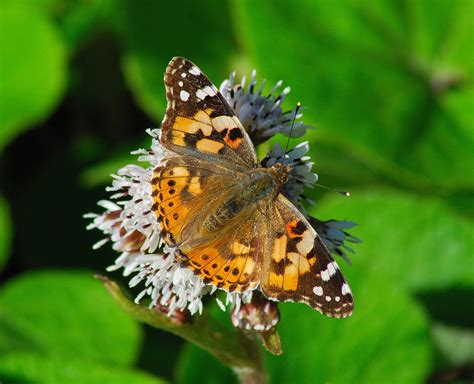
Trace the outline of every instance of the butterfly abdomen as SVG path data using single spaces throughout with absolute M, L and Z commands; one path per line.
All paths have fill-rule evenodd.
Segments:
M 209 232 L 213 232 L 217 230 L 226 225 L 228 221 L 236 217 L 239 213 L 243 209 L 244 205 L 239 199 L 231 199 L 226 202 L 220 206 L 214 211 L 209 214 L 206 218 L 203 223 L 204 228 Z

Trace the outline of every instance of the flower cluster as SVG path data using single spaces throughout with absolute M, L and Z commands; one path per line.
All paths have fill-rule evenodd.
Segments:
M 262 93 L 265 85 L 265 80 L 263 80 L 259 87 L 256 78 L 256 71 L 254 70 L 251 77 L 249 86 L 246 88 L 246 76 L 242 77 L 241 82 L 235 85 L 235 73 L 231 73 L 230 77 L 221 84 L 220 91 L 227 100 L 229 104 L 250 136 L 255 146 L 259 145 L 269 139 L 276 134 L 279 133 L 296 138 L 303 136 L 308 128 L 302 121 L 298 121 L 303 115 L 298 113 L 298 108 L 283 112 L 281 106 L 286 96 L 290 91 L 290 87 L 285 87 L 278 95 L 274 95 L 284 82 L 280 81 L 271 89 L 269 94 L 264 97 Z M 294 125 L 291 123 L 296 119 Z
M 189 269 L 181 266 L 177 260 L 176 250 L 164 244 L 153 206 L 151 182 L 153 171 L 164 154 L 159 142 L 159 129 L 147 130 L 152 139 L 151 149 L 134 151 L 140 161 L 146 163 L 146 167 L 128 165 L 120 169 L 113 177 L 112 186 L 106 189 L 112 193 L 110 200 L 103 200 L 98 203 L 103 210 L 101 214 L 89 214 L 85 216 L 92 220 L 87 229 L 98 228 L 106 237 L 94 245 L 95 249 L 110 241 L 114 250 L 120 254 L 108 271 L 122 269 L 125 276 L 130 276 L 129 287 L 141 286 L 142 290 L 136 297 L 137 304 L 143 297 L 149 297 L 149 306 L 166 310 L 171 316 L 177 312 L 201 313 L 203 309 L 202 297 L 216 292 L 216 287 L 205 283 Z M 282 82 L 278 82 L 268 95 L 263 95 L 264 80 L 258 88 L 255 70 L 247 87 L 245 79 L 236 84 L 234 73 L 222 84 L 220 90 L 246 129 L 255 145 L 260 144 L 278 133 L 293 137 L 302 137 L 308 128 L 301 120 L 302 115 L 298 108 L 284 112 L 280 106 L 291 88 L 285 88 L 279 95 L 274 95 Z M 261 162 L 263 167 L 270 167 L 278 162 L 292 167 L 289 180 L 280 191 L 307 216 L 331 252 L 347 259 L 346 251 L 354 251 L 344 243 L 360 241 L 346 231 L 355 225 L 351 222 L 331 220 L 321 221 L 307 215 L 304 203 L 315 204 L 303 194 L 306 187 L 312 187 L 319 177 L 312 171 L 313 164 L 308 156 L 309 144 L 304 142 L 287 151 L 276 143 Z M 249 291 L 241 293 L 226 292 L 225 300 L 216 299 L 222 310 L 231 305 L 234 325 L 245 329 L 266 330 L 275 326 L 279 318 L 276 304 L 265 299 L 258 292 Z

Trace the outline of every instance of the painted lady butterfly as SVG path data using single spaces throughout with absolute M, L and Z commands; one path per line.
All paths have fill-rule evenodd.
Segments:
M 244 128 L 222 95 L 204 74 L 190 61 L 176 56 L 170 62 L 164 75 L 168 105 L 161 129 L 160 140 L 165 152 L 163 159 L 153 172 L 152 186 L 155 210 L 166 243 L 179 249 L 181 262 L 208 283 L 229 291 L 241 292 L 259 287 L 266 297 L 273 300 L 304 302 L 327 316 L 346 317 L 352 313 L 353 305 L 352 293 L 339 268 L 320 238 L 307 220 L 292 203 L 278 191 L 288 179 L 290 167 L 277 164 L 270 168 L 264 168 L 259 164 L 254 146 Z

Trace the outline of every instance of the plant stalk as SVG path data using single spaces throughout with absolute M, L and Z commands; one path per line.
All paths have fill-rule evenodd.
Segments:
M 196 345 L 210 353 L 236 373 L 241 383 L 246 384 L 261 384 L 267 382 L 259 343 L 255 335 L 244 333 L 238 330 L 225 327 L 217 320 L 205 315 L 195 318 L 191 321 L 179 322 L 159 311 L 134 303 L 122 289 L 113 281 L 104 276 L 97 275 L 111 295 L 123 310 L 139 321 L 149 325 L 172 333 Z

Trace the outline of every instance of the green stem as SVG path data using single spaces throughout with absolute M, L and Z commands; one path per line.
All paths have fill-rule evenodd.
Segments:
M 259 345 L 257 339 L 251 335 L 225 327 L 218 321 L 205 315 L 197 316 L 191 321 L 179 322 L 160 312 L 134 303 L 116 283 L 104 276 L 97 275 L 114 299 L 123 310 L 139 321 L 149 325 L 175 334 L 209 352 L 224 364 L 230 367 L 238 376 L 241 383 L 250 384 L 266 383 L 266 377 Z

